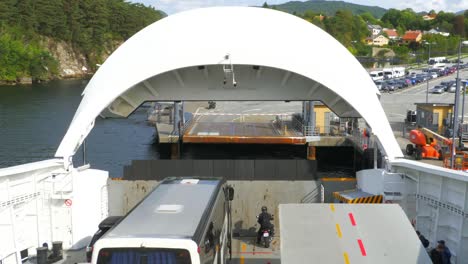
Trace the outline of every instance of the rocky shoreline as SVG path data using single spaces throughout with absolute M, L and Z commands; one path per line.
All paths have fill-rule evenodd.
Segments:
M 58 76 L 54 78 L 46 80 L 34 80 L 33 78 L 29 77 L 21 77 L 16 80 L 17 81 L 4 80 L 0 80 L 0 85 L 3 86 L 27 85 L 31 85 L 35 83 L 43 83 L 55 80 L 79 79 L 86 79 L 91 77 L 94 73 L 87 73 L 85 74 L 76 74 L 68 75 Z
M 58 74 L 46 80 L 40 79 L 35 79 L 29 76 L 21 76 L 14 80 L 0 80 L 0 84 L 5 86 L 10 85 L 30 85 L 34 83 L 41 83 L 54 80 L 77 79 L 82 79 L 89 78 L 94 74 L 96 67 L 92 61 L 96 60 L 97 55 L 93 54 L 89 55 L 94 58 L 94 60 L 89 58 L 82 52 L 74 48 L 72 44 L 64 41 L 59 41 L 46 37 L 42 40 L 41 44 L 55 59 L 58 63 Z M 115 42 L 108 44 L 104 51 L 99 57 L 98 62 L 101 63 L 123 42 Z

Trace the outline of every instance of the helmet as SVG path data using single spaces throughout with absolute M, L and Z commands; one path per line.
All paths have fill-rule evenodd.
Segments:
M 267 212 L 267 207 L 266 206 L 262 206 L 261 210 L 263 211 L 261 212 Z

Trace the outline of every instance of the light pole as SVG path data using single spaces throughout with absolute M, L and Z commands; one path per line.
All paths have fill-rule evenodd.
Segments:
M 461 146 L 461 134 L 459 130 L 459 118 L 458 114 L 460 86 L 459 72 L 460 64 L 461 50 L 462 46 L 468 44 L 468 41 L 461 41 L 460 39 L 458 50 L 457 72 L 456 83 L 455 101 L 454 104 L 454 122 L 452 140 L 451 161 L 451 166 L 452 170 L 454 168 L 456 152 L 455 138 L 458 133 L 460 134 L 460 141 L 459 146 Z M 464 107 L 463 110 L 464 112 Z
M 431 46 L 432 44 L 436 44 L 437 43 L 429 42 L 424 42 L 425 45 L 429 45 L 428 54 L 428 66 L 429 68 L 429 63 L 431 50 Z M 428 75 L 427 77 L 426 94 L 426 104 L 428 103 L 428 99 L 429 83 L 429 79 L 430 79 Z
M 462 101 L 462 111 L 461 128 L 459 134 L 459 147 L 461 150 L 463 146 L 462 139 L 463 133 L 464 113 L 465 100 L 466 88 L 467 84 L 468 83 L 464 82 L 462 90 L 463 94 Z M 460 84 L 461 80 L 459 78 L 460 58 L 461 54 L 461 50 L 463 46 L 468 46 L 468 41 L 461 41 L 460 43 L 458 56 L 457 67 L 457 77 L 456 82 L 457 80 L 457 86 L 460 86 L 461 82 Z

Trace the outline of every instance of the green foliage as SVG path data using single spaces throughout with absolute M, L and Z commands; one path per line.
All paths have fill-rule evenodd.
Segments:
M 346 47 L 350 50 L 350 52 L 356 55 L 361 55 L 364 53 L 368 53 L 369 51 L 363 47 L 363 43 L 368 34 L 368 31 L 366 23 L 363 18 L 359 16 L 355 16 L 348 10 L 340 10 L 332 17 L 327 17 L 322 21 L 317 20 L 318 15 L 314 17 L 311 22 L 326 30 L 328 33 L 334 37 Z M 310 13 L 306 13 L 305 16 L 306 16 Z M 305 18 L 310 21 L 310 18 Z
M 372 14 L 373 13 L 367 12 L 363 12 L 365 13 L 360 14 L 361 18 L 368 23 L 374 25 L 378 24 L 379 25 L 383 24 L 382 23 L 381 21 L 375 18 Z
M 32 44 L 25 45 L 22 41 L 13 39 L 9 34 L 3 34 L 0 38 L 0 66 L 0 80 L 15 82 L 19 77 L 29 76 L 36 80 L 45 80 L 56 74 L 58 70 L 58 64 L 56 61 L 48 52 L 41 48 L 36 44 Z
M 381 20 L 375 18 L 371 12 L 363 12 L 359 15 L 354 14 L 350 9 L 339 10 L 331 16 L 327 16 L 322 21 L 320 17 L 321 12 L 316 9 L 314 10 L 307 10 L 298 16 L 320 27 L 326 31 L 345 46 L 353 55 L 360 57 L 367 57 L 372 56 L 372 47 L 366 44 L 365 39 L 371 34 L 367 28 L 367 24 L 379 25 L 388 28 L 395 28 L 401 37 L 408 30 L 429 30 L 434 28 L 452 34 L 448 37 L 437 35 L 424 34 L 423 41 L 434 43 L 431 47 L 431 57 L 452 55 L 457 52 L 457 46 L 459 42 L 460 36 L 468 36 L 468 11 L 464 13 L 462 12 L 458 15 L 451 13 L 439 12 L 436 19 L 427 21 L 423 20 L 422 15 L 416 13 L 411 9 L 399 10 L 391 9 L 383 15 Z M 395 52 L 395 60 L 401 63 L 410 63 L 415 61 L 415 54 L 419 54 L 419 59 L 427 59 L 429 46 L 418 43 L 411 43 L 408 45 L 402 45 L 397 41 L 391 41 L 387 47 Z M 382 59 L 385 52 L 383 51 L 375 57 Z M 302 5 L 297 2 L 290 2 L 286 4 Z M 432 10 L 428 14 L 433 14 L 436 12 Z
M 315 12 L 320 13 L 327 16 L 332 16 L 339 10 L 348 10 L 352 13 L 356 15 L 357 14 L 370 13 L 373 17 L 377 18 L 381 18 L 385 13 L 386 9 L 380 7 L 374 6 L 367 6 L 349 3 L 341 1 L 310 0 L 305 2 L 297 1 L 293 1 L 278 5 L 274 5 L 278 10 L 282 10 L 290 13 L 294 13 L 302 15 L 308 10 L 311 10 Z
M 57 73 L 58 64 L 55 60 L 44 48 L 40 48 L 39 44 L 43 36 L 72 43 L 74 47 L 83 52 L 90 61 L 101 62 L 101 57 L 109 43 L 122 42 L 146 26 L 162 18 L 165 14 L 143 4 L 131 3 L 124 0 L 0 0 L 0 80 L 12 81 L 22 76 L 30 76 L 36 79 L 47 79 Z

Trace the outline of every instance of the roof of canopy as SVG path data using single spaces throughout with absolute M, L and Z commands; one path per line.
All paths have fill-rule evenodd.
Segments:
M 339 115 L 360 116 L 364 118 L 379 141 L 389 159 L 403 156 L 379 100 L 379 93 L 367 72 L 347 49 L 331 36 L 311 23 L 290 14 L 269 9 L 246 7 L 217 7 L 199 9 L 175 14 L 158 21 L 140 31 L 119 47 L 102 65 L 87 85 L 80 105 L 56 153 L 56 157 L 64 157 L 68 159 L 73 156 L 94 125 L 95 118 L 119 98 L 127 102 L 122 115 L 128 115 L 144 101 L 159 100 L 197 100 L 201 98 L 217 100 L 321 100 Z M 241 72 L 235 74 L 240 80 L 237 89 L 210 89 L 214 78 L 222 78 L 222 65 L 231 65 L 240 68 Z M 247 67 L 260 66 L 273 72 L 285 72 L 278 81 L 271 78 L 261 82 L 257 82 L 255 87 L 248 87 L 254 78 L 247 72 L 242 73 Z M 206 66 L 205 79 L 197 77 L 195 69 L 200 69 L 201 65 Z M 288 77 L 294 79 L 285 84 Z M 212 70 L 213 78 L 207 72 Z M 166 80 L 172 77 L 172 83 Z M 218 72 L 212 67 L 218 67 Z

